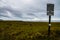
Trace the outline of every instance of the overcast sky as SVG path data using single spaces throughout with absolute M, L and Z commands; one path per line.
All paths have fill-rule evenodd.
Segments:
M 60 0 L 0 0 L 0 19 L 7 20 L 18 20 L 31 21 L 47 21 L 48 20 L 47 11 L 46 13 L 47 8 L 45 7 L 47 7 L 47 3 L 52 3 L 56 6 L 55 7 L 54 11 L 55 10 L 54 12 L 54 16 L 52 16 L 52 20 L 60 21 Z

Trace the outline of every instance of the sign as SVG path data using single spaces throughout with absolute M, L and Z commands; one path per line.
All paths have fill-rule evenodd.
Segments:
M 54 15 L 54 4 L 47 4 L 47 15 Z
M 51 30 L 50 32 L 51 22 L 51 16 L 54 15 L 54 4 L 47 4 L 47 15 L 49 16 L 49 20 L 48 31 L 48 40 L 50 40 L 50 34 Z

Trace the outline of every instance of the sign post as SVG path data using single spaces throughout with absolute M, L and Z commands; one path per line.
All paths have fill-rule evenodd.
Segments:
M 51 16 L 54 15 L 54 4 L 47 4 L 47 15 L 49 16 L 49 20 L 48 29 L 48 40 L 50 40 L 50 33 L 51 21 Z

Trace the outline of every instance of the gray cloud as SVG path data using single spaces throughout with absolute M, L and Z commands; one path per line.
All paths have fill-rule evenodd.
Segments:
M 31 2 L 27 2 L 23 0 L 1 0 L 0 3 L 1 7 L 0 5 L 0 18 L 3 19 L 9 19 L 14 20 L 12 19 L 16 20 L 20 19 L 18 20 L 30 20 L 28 19 L 32 20 L 36 19 L 35 20 L 41 19 L 39 20 L 45 20 L 46 19 L 47 21 L 48 17 L 46 14 L 46 7 L 47 3 L 54 3 L 55 5 L 55 15 L 51 18 L 55 19 L 53 18 L 58 18 L 59 21 L 60 16 L 59 12 L 60 14 L 59 10 L 60 12 L 60 6 L 59 8 L 60 3 L 59 5 L 60 1 L 58 0 L 32 0 Z

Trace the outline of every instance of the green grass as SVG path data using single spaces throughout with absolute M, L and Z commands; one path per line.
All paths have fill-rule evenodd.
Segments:
M 48 22 L 29 22 L 15 21 L 0 21 L 0 40 L 47 40 L 48 39 L 47 35 L 48 37 Z M 58 22 L 52 22 L 51 25 L 52 23 L 51 30 L 51 35 L 52 35 L 50 39 L 53 40 L 60 40 L 60 34 L 59 36 L 60 28 L 60 23 Z

